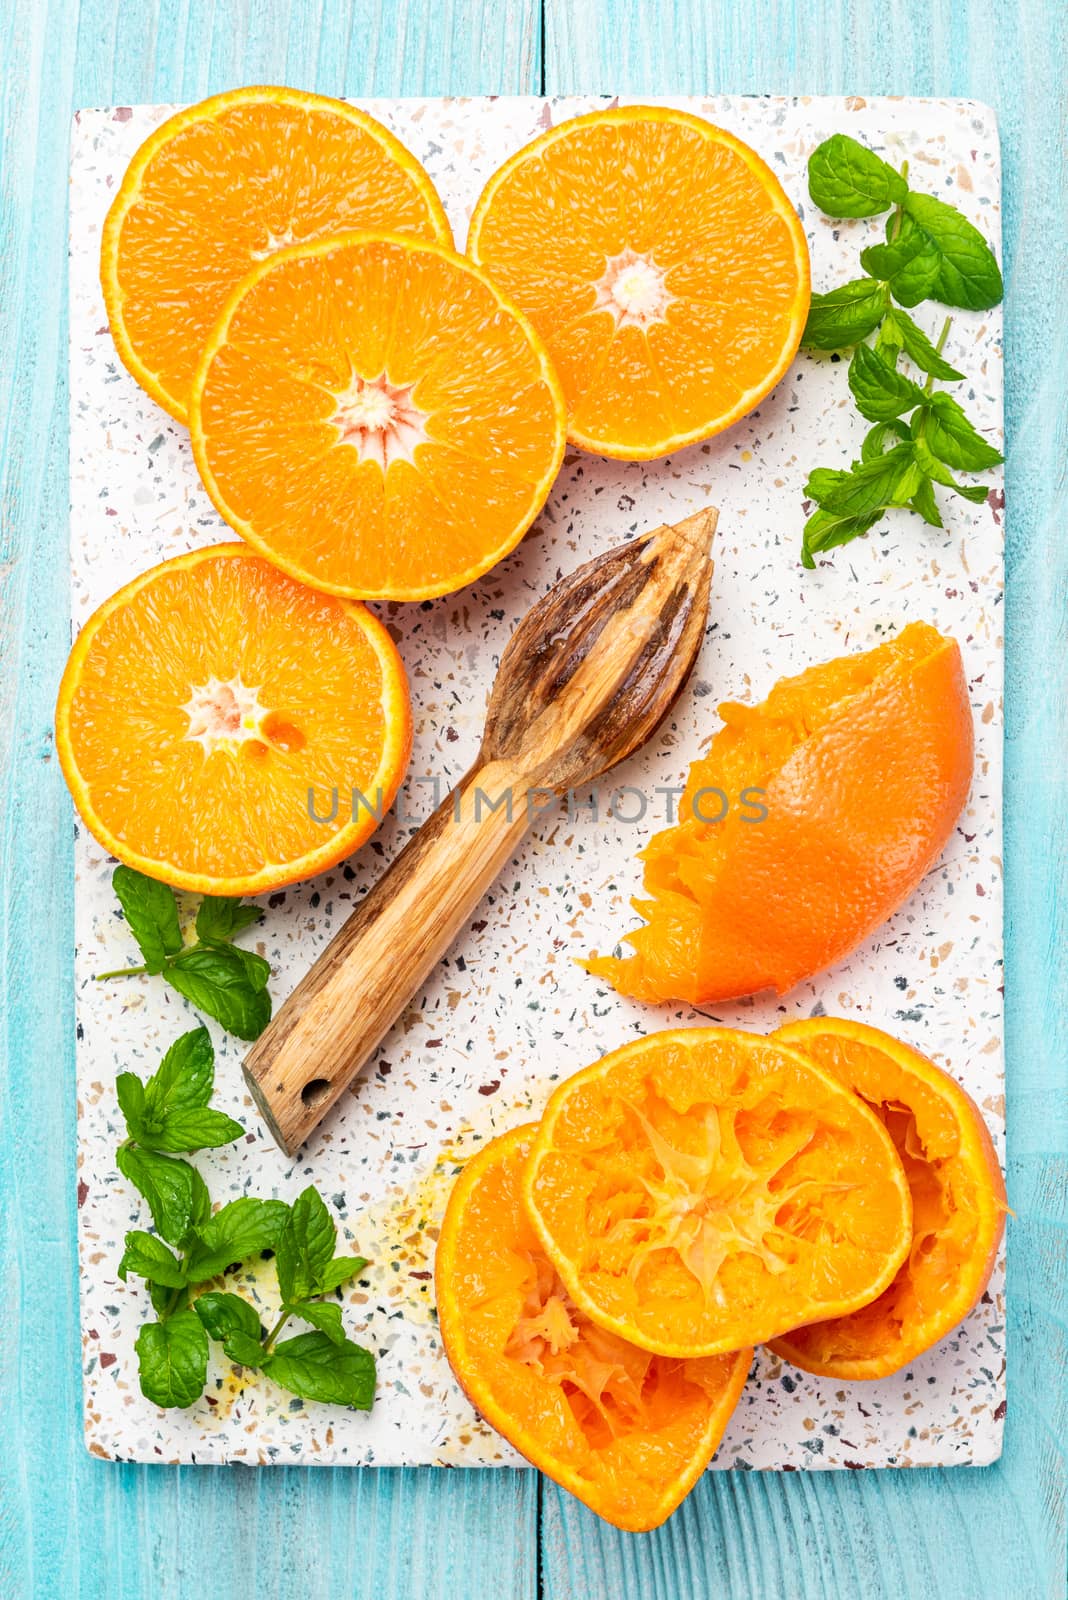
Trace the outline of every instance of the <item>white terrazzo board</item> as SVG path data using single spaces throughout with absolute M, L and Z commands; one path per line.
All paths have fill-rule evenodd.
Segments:
M 643 824 L 561 815 L 541 822 L 356 1087 L 294 1164 L 271 1143 L 240 1078 L 241 1045 L 215 1029 L 218 1101 L 249 1129 L 244 1144 L 195 1157 L 218 1203 L 246 1192 L 289 1198 L 314 1181 L 335 1210 L 341 1244 L 373 1258 L 364 1279 L 344 1292 L 347 1326 L 378 1354 L 380 1389 L 371 1415 L 298 1401 L 213 1355 L 206 1399 L 187 1411 L 158 1411 L 138 1391 L 133 1342 L 149 1307 L 143 1283 L 116 1277 L 125 1230 L 147 1224 L 145 1207 L 113 1165 L 120 1129 L 113 1080 L 124 1067 L 146 1074 L 196 1015 L 157 978 L 95 983 L 92 975 L 137 959 L 109 887 L 113 863 L 80 827 L 76 852 L 80 1248 L 86 1444 L 97 1455 L 125 1460 L 218 1463 L 517 1465 L 520 1459 L 478 1418 L 450 1375 L 433 1320 L 433 1239 L 453 1173 L 478 1142 L 537 1114 L 554 1082 L 643 1031 L 709 1017 L 622 1001 L 571 960 L 635 924 L 627 902 L 640 883 L 635 851 L 665 819 L 656 787 L 681 783 L 687 764 L 716 729 L 719 699 L 763 697 L 775 679 L 837 654 L 868 648 L 912 619 L 925 618 L 959 639 L 973 698 L 978 749 L 972 795 L 946 853 L 905 907 L 847 961 L 780 1000 L 768 996 L 716 1009 L 714 1021 L 761 1030 L 823 1010 L 888 1027 L 943 1064 L 972 1092 L 1003 1149 L 1001 776 L 1002 754 L 1002 507 L 1000 476 L 981 507 L 945 495 L 944 532 L 903 513 L 808 574 L 798 564 L 803 482 L 811 466 L 847 464 L 862 435 L 839 362 L 802 354 L 770 399 L 724 436 L 653 464 L 617 463 L 571 451 L 544 512 L 517 552 L 476 585 L 430 604 L 379 606 L 410 672 L 416 730 L 410 777 L 455 782 L 473 760 L 494 665 L 515 623 L 558 576 L 631 534 L 715 502 L 721 509 L 709 630 L 695 676 L 668 726 L 615 776 L 653 797 Z M 71 183 L 71 550 L 74 629 L 130 575 L 190 548 L 229 536 L 198 481 L 186 433 L 145 395 L 116 358 L 97 280 L 101 223 L 129 158 L 172 106 L 84 110 L 74 120 Z M 713 1466 L 786 1469 L 987 1463 L 999 1455 L 1005 1396 L 1003 1276 L 1000 1263 L 986 1296 L 954 1336 L 895 1378 L 861 1386 L 814 1380 L 761 1351 Z M 997 127 L 988 108 L 966 101 L 751 98 L 665 99 L 735 131 L 770 163 L 801 212 L 812 248 L 814 288 L 826 289 L 855 274 L 857 251 L 880 223 L 830 223 L 810 206 L 805 181 L 807 154 L 830 133 L 847 130 L 911 169 L 914 183 L 957 203 L 999 247 L 1000 185 Z M 427 165 L 462 245 L 472 204 L 494 168 L 545 127 L 604 103 L 594 98 L 364 101 Z M 434 801 L 430 788 L 408 782 L 406 819 L 394 814 L 350 865 L 268 899 L 266 921 L 246 939 L 272 962 L 277 1005 Z M 1001 313 L 958 314 L 945 353 L 969 376 L 956 392 L 992 438 L 1002 436 Z M 273 1309 L 273 1270 L 261 1271 L 265 1322 Z M 942 319 L 932 306 L 918 314 L 932 335 Z

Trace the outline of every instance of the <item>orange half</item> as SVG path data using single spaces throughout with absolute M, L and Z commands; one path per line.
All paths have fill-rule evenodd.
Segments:
M 521 1203 L 522 1177 L 536 1129 L 527 1125 L 494 1140 L 467 1164 L 452 1190 L 437 1247 L 435 1272 L 440 1332 L 456 1378 L 480 1413 L 532 1463 L 616 1527 L 636 1532 L 658 1527 L 687 1494 L 711 1460 L 744 1385 L 753 1351 L 683 1361 L 651 1354 L 596 1326 L 570 1297 L 544 1253 Z
M 351 854 L 375 829 L 403 775 L 410 749 L 411 721 L 404 668 L 387 631 L 365 607 L 313 592 L 284 575 L 241 543 L 204 548 L 168 561 L 134 579 L 97 610 L 81 630 L 61 680 L 56 715 L 57 749 L 65 778 L 84 824 L 107 851 L 133 867 L 179 888 L 215 895 L 255 895 L 316 874 Z
M 831 1074 L 781 1042 L 727 1029 L 697 1028 L 664 1032 L 636 1040 L 575 1075 L 555 1091 L 542 1118 L 524 1181 L 524 1199 L 535 1230 L 573 1301 L 599 1326 L 652 1352 L 679 1357 L 719 1354 L 769 1340 L 801 1324 L 859 1309 L 886 1289 L 908 1253 L 911 1240 L 911 1201 L 904 1171 L 883 1122 Z
M 662 107 L 637 106 L 599 111 L 564 122 L 525 146 L 488 181 L 472 216 L 467 249 L 529 316 L 549 348 L 567 394 L 569 439 L 583 449 L 623 459 L 651 459 L 719 432 L 752 410 L 783 376 L 798 349 L 810 301 L 809 255 L 802 226 L 777 177 L 756 153 L 735 136 L 695 115 Z
M 169 118 L 140 147 L 129 166 L 104 224 L 101 254 L 101 278 L 109 322 L 121 359 L 140 384 L 178 421 L 187 421 L 189 391 L 198 358 L 233 286 L 257 263 L 287 245 L 356 228 L 380 228 L 450 245 L 449 223 L 428 175 L 407 149 L 378 120 L 340 101 L 281 87 L 248 87 L 213 96 Z
M 864 1024 L 824 1017 L 786 1025 L 772 1037 L 808 1055 L 863 1099 L 885 1123 L 903 1164 L 913 1200 L 913 1245 L 893 1281 L 882 1295 L 852 1315 L 799 1328 L 770 1342 L 774 1352 L 804 1370 L 838 1379 L 878 1379 L 898 1371 L 947 1335 L 966 1316 L 986 1288 L 1002 1237 L 1006 1207 L 1004 1181 L 990 1134 L 976 1104 L 952 1076 L 886 1033 Z
M 317 588 L 351 597 L 418 600 L 453 591 L 486 572 L 514 548 L 541 508 L 561 462 L 565 441 L 564 403 L 552 364 L 537 333 L 482 271 L 450 250 L 389 234 L 354 233 L 286 250 L 263 262 L 236 287 L 208 340 L 192 387 L 190 420 L 194 459 L 220 515 L 249 543 L 291 575 Z

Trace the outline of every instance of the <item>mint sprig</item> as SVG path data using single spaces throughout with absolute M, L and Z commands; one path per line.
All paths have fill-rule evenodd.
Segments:
M 271 1019 L 272 1003 L 266 987 L 271 974 L 270 964 L 257 953 L 240 948 L 232 942 L 238 933 L 262 920 L 262 908 L 245 905 L 238 898 L 203 896 L 195 921 L 196 942 L 186 946 L 181 931 L 176 898 L 172 888 L 120 864 L 113 873 L 113 887 L 143 959 L 143 964 L 98 975 L 98 982 L 142 974 L 159 975 L 198 1010 L 218 1021 L 226 1031 L 244 1040 L 256 1039 Z M 173 1148 L 201 1148 L 218 1141 L 206 1137 L 197 1145 Z
M 121 1172 L 147 1202 L 156 1231 L 129 1230 L 117 1274 L 124 1282 L 132 1274 L 145 1280 L 157 1319 L 143 1324 L 136 1342 L 142 1393 L 159 1407 L 192 1406 L 204 1391 L 211 1339 L 219 1342 L 230 1361 L 262 1372 L 300 1398 L 371 1409 L 375 1388 L 374 1355 L 348 1338 L 338 1302 L 326 1298 L 368 1265 L 362 1256 L 335 1256 L 338 1229 L 315 1187 L 306 1188 L 293 1204 L 243 1195 L 213 1213 L 208 1189 L 197 1169 L 174 1154 L 223 1145 L 243 1136 L 242 1126 L 210 1104 L 214 1080 L 214 1054 L 207 1028 L 198 1028 L 176 1039 L 151 1077 L 143 1081 L 130 1071 L 119 1074 L 115 1090 L 128 1132 L 115 1157 Z M 194 1291 L 266 1251 L 274 1251 L 282 1304 L 277 1325 L 265 1335 L 255 1308 L 238 1295 L 221 1290 Z M 311 1329 L 278 1343 L 281 1330 L 294 1317 Z
M 982 235 L 952 205 L 909 187 L 907 162 L 899 172 L 854 139 L 838 134 L 819 145 L 809 161 L 809 193 L 820 209 L 837 218 L 868 218 L 890 211 L 883 240 L 861 250 L 860 263 L 865 275 L 813 298 L 803 341 L 810 348 L 825 350 L 853 349 L 847 380 L 859 413 L 874 424 L 858 459 L 847 469 L 816 469 L 809 475 L 804 494 L 816 507 L 806 522 L 802 546 L 802 564 L 814 568 L 816 556 L 869 532 L 893 508 L 910 509 L 931 526 L 943 526 L 934 486 L 944 487 L 976 504 L 987 498 L 986 487 L 958 484 L 952 471 L 981 472 L 1000 463 L 1004 457 L 981 435 L 954 397 L 934 387 L 935 382 L 959 382 L 964 377 L 941 354 L 953 322 L 947 318 L 934 344 L 906 310 L 929 298 L 962 310 L 985 310 L 999 303 L 1004 290 L 997 262 Z M 902 358 L 912 363 L 923 382 L 898 369 Z

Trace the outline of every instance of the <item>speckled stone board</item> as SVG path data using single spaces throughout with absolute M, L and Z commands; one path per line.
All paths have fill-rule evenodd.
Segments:
M 187 1411 L 159 1411 L 139 1394 L 132 1343 L 148 1305 L 142 1283 L 116 1277 L 125 1230 L 147 1224 L 144 1205 L 113 1166 L 120 1125 L 113 1087 L 117 1070 L 151 1071 L 169 1042 L 197 1019 L 183 1001 L 151 977 L 95 984 L 93 975 L 136 959 L 110 890 L 111 862 L 83 830 L 77 839 L 78 1182 L 86 1442 L 97 1456 L 157 1462 L 514 1465 L 519 1459 L 475 1414 L 452 1379 L 434 1329 L 433 1242 L 452 1176 L 478 1142 L 537 1114 L 553 1082 L 652 1027 L 711 1020 L 760 1030 L 823 1011 L 888 1027 L 947 1067 L 973 1094 L 1003 1148 L 1001 873 L 1002 491 L 998 476 L 981 507 L 947 496 L 944 531 L 901 513 L 809 574 L 798 566 L 803 481 L 810 466 L 847 464 L 862 437 L 840 362 L 802 354 L 770 399 L 723 437 L 653 464 L 619 463 L 570 452 L 544 512 L 517 552 L 476 586 L 430 604 L 380 607 L 410 672 L 416 730 L 410 775 L 393 815 L 352 863 L 266 901 L 267 916 L 251 942 L 274 966 L 273 993 L 283 998 L 441 792 L 462 776 L 476 753 L 486 693 L 502 648 L 519 618 L 559 575 L 631 534 L 714 502 L 721 510 L 710 626 L 696 673 L 670 724 L 602 788 L 596 816 L 585 797 L 543 818 L 355 1087 L 294 1164 L 267 1136 L 240 1077 L 241 1046 L 215 1030 L 218 1101 L 248 1128 L 244 1143 L 195 1158 L 218 1202 L 248 1192 L 291 1197 L 313 1180 L 333 1206 L 343 1243 L 373 1261 L 344 1299 L 348 1328 L 378 1354 L 379 1394 L 371 1415 L 301 1402 L 213 1357 L 205 1400 Z M 715 729 L 720 698 L 761 698 L 776 678 L 845 651 L 863 650 L 920 617 L 958 637 L 971 687 L 978 745 L 973 792 L 947 851 L 909 902 L 848 961 L 780 1000 L 765 996 L 706 1014 L 627 1003 L 584 974 L 571 958 L 616 943 L 640 878 L 634 852 L 666 821 L 671 789 Z M 96 276 L 102 220 L 128 159 L 171 106 L 82 111 L 73 128 L 71 200 L 71 543 L 74 628 L 130 575 L 184 550 L 229 536 L 199 483 L 185 432 L 140 390 L 115 356 Z M 941 1347 L 890 1380 L 851 1386 L 809 1378 L 761 1351 L 714 1466 L 790 1469 L 986 1463 L 998 1456 L 1005 1408 L 1003 1282 L 1000 1265 L 980 1306 Z M 998 247 L 1000 192 L 997 130 L 988 110 L 969 101 L 716 98 L 667 100 L 734 130 L 769 161 L 805 220 L 817 290 L 843 282 L 878 223 L 832 223 L 812 210 L 803 180 L 808 152 L 832 131 L 853 132 L 897 163 L 908 158 L 916 184 L 953 200 Z M 427 164 L 462 244 L 472 203 L 492 170 L 539 131 L 604 101 L 527 99 L 365 102 Z M 992 438 L 1001 437 L 1002 387 L 1001 313 L 957 314 L 945 353 L 970 376 L 957 392 Z M 272 1317 L 274 1272 L 267 1266 L 238 1285 Z

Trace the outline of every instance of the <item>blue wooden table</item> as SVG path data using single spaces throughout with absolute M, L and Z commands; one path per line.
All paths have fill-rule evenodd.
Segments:
M 0 517 L 0 709 L 3 896 L 0 917 L 0 1600 L 272 1596 L 447 1600 L 825 1600 L 1064 1600 L 1068 1469 L 1068 1046 L 1065 918 L 1068 568 L 1065 373 L 1068 369 L 1067 7 L 1057 0 L 435 0 L 5 0 L 0 17 Z M 65 250 L 68 126 L 74 106 L 190 99 L 264 80 L 353 95 L 607 91 L 898 93 L 972 96 L 996 107 L 1004 148 L 1008 423 L 1007 772 L 1005 789 L 1010 1240 L 1010 1394 L 1004 1459 L 983 1471 L 710 1475 L 657 1535 L 619 1535 L 533 1473 L 123 1468 L 90 1459 L 81 1442 L 75 1231 L 71 816 L 50 732 L 55 690 L 68 643 Z

